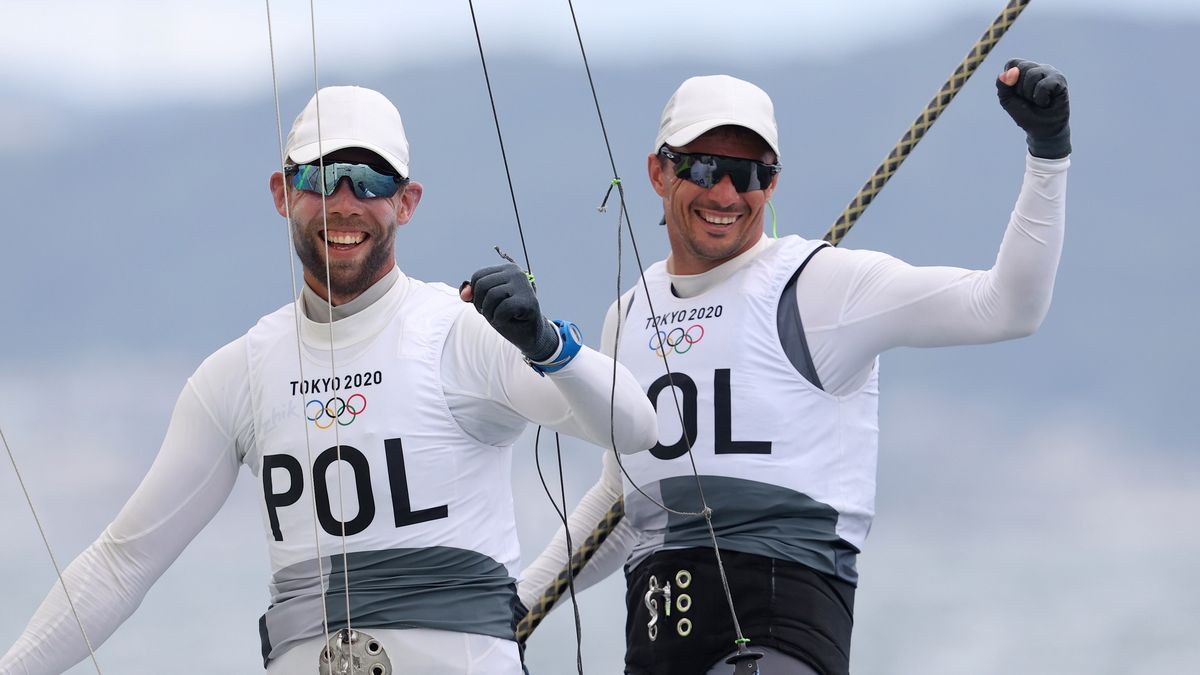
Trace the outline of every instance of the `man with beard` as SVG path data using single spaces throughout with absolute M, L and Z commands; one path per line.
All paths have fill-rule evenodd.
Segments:
M 408 145 L 399 113 L 381 93 L 357 87 L 330 87 L 319 91 L 297 119 L 288 136 L 286 168 L 269 178 L 277 210 L 289 219 L 306 286 L 297 301 L 261 319 L 248 333 L 211 355 L 190 378 L 177 402 L 165 440 L 147 476 L 109 528 L 65 570 L 64 579 L 87 636 L 98 646 L 132 613 L 150 587 L 224 503 L 243 464 L 262 485 L 262 516 L 272 565 L 271 604 L 258 624 L 267 673 L 339 672 L 352 661 L 356 672 L 520 673 L 513 618 L 518 552 L 510 479 L 511 446 L 530 421 L 623 452 L 643 451 L 655 442 L 654 410 L 629 372 L 581 344 L 572 324 L 544 319 L 527 275 L 514 264 L 481 269 L 461 291 L 408 278 L 395 266 L 395 231 L 411 219 L 424 190 L 410 178 Z M 61 587 L 57 584 L 0 665 L 2 675 L 60 673 L 89 654 Z M 621 424 L 610 429 L 610 404 Z
M 878 355 L 891 348 L 987 343 L 1034 333 L 1048 310 L 1063 239 L 1069 145 L 1067 82 L 1055 68 L 1026 61 L 1011 61 L 996 82 L 1001 106 L 1027 134 L 1024 180 L 993 267 L 985 272 L 949 267 L 914 267 L 880 252 L 842 249 L 792 236 L 774 240 L 764 235 L 763 216 L 779 180 L 780 148 L 771 99 L 758 86 L 723 75 L 685 80 L 666 105 L 648 166 L 650 181 L 663 203 L 671 256 L 645 271 L 646 290 L 635 288 L 608 314 L 601 351 L 619 354 L 659 408 L 660 442 L 649 452 L 624 458 L 625 483 L 610 452 L 601 478 L 569 519 L 574 541 L 581 541 L 615 500 L 624 496 L 625 517 L 578 579 L 576 589 L 589 585 L 624 564 L 627 582 L 626 673 L 668 675 L 727 673 L 736 635 L 705 520 L 697 488 L 698 472 L 743 633 L 761 653 L 763 674 L 842 675 L 848 672 L 857 558 L 873 518 L 878 437 Z M 565 563 L 562 531 L 526 573 L 519 595 L 531 607 Z

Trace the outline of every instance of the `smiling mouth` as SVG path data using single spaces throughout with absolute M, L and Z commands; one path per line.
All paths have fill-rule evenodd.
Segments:
M 694 214 L 704 223 L 719 229 L 725 228 L 734 224 L 743 214 L 739 213 L 716 213 L 710 212 L 706 213 L 698 210 L 694 210 Z
M 363 232 L 345 231 L 326 231 L 323 238 L 330 248 L 338 250 L 348 250 L 353 248 L 365 241 L 368 237 L 367 233 Z
M 737 216 L 733 215 L 729 216 L 710 216 L 699 214 L 702 219 L 710 224 L 721 225 L 726 225 L 734 223 L 737 219 Z

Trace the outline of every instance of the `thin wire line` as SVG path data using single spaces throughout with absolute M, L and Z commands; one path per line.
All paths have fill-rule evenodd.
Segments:
M 559 482 L 562 501 L 562 509 L 560 509 L 547 483 L 540 464 L 540 435 L 543 428 L 539 425 L 535 437 L 535 444 L 534 448 L 535 462 L 539 478 L 548 499 L 564 524 L 564 532 L 569 561 L 573 545 L 567 518 L 567 503 L 565 493 L 565 483 L 562 470 L 561 449 L 559 433 L 555 432 L 555 441 L 558 460 Z M 582 650 L 582 627 L 580 611 L 578 606 L 574 581 L 574 574 L 568 568 L 568 587 L 573 609 L 577 641 L 577 667 L 579 675 L 583 675 Z
M 617 464 L 634 489 L 660 508 L 668 512 L 685 516 L 703 516 L 704 510 L 697 512 L 679 511 L 672 509 L 646 493 L 632 478 L 622 463 L 616 450 L 615 429 L 615 398 L 618 346 L 623 318 L 621 310 L 621 267 L 623 254 L 621 230 L 623 218 L 629 225 L 629 231 L 642 283 L 652 315 L 657 316 L 649 296 L 649 290 L 645 280 L 644 269 L 628 213 L 624 193 L 623 184 L 618 171 L 607 132 L 578 23 L 572 1 L 568 0 L 571 15 L 595 108 L 613 173 L 613 178 L 605 198 L 598 210 L 604 212 L 606 202 L 614 186 L 618 191 L 617 254 L 617 323 L 613 362 L 613 386 L 610 398 L 610 439 Z M 671 390 L 687 444 L 689 459 L 691 455 L 690 441 L 686 439 L 686 426 L 682 422 L 682 412 L 676 388 L 672 386 Z M 707 508 L 701 487 L 701 503 Z M 667 372 L 669 379 L 674 379 L 668 365 Z M 692 466 L 694 474 L 696 469 L 693 459 Z M 664 354 L 664 366 L 667 361 Z
M 583 675 L 582 646 L 581 634 L 582 630 L 581 618 L 575 589 L 574 574 L 568 574 L 568 584 L 571 596 L 577 639 L 577 666 L 579 675 Z M 565 481 L 564 477 L 560 436 L 556 431 L 555 441 L 559 483 L 564 515 L 565 516 L 567 502 L 565 492 Z M 569 527 L 564 527 L 565 537 L 569 561 L 573 547 Z
M 677 414 L 683 430 L 682 436 L 686 445 L 693 472 L 696 476 L 703 509 L 698 512 L 679 511 L 666 506 L 642 490 L 628 473 L 615 450 L 615 429 L 611 428 L 614 453 L 618 465 L 635 490 L 665 511 L 684 516 L 704 516 L 709 509 L 705 500 L 691 448 L 691 442 L 688 438 L 676 387 L 670 386 Z M 624 217 L 639 270 L 639 275 L 649 308 L 654 319 L 654 328 L 658 328 L 657 313 L 654 309 L 645 275 L 643 264 L 627 209 L 623 185 L 618 173 L 606 132 L 603 133 L 614 175 L 611 185 L 617 188 L 619 205 L 618 214 L 618 228 Z M 605 127 L 597 95 L 572 2 L 568 0 L 587 76 L 591 89 L 602 131 Z M 674 375 L 669 366 L 667 356 L 664 352 L 663 361 L 668 380 L 673 381 Z M 622 253 L 620 230 L 618 229 L 618 283 L 620 270 L 620 257 Z M 616 350 L 614 346 L 614 379 L 616 364 Z M 622 318 L 619 314 L 618 319 L 618 335 Z M 618 287 L 618 312 L 620 308 L 620 292 Z
M 705 510 L 694 512 L 677 510 L 667 506 L 643 490 L 628 472 L 616 450 L 615 431 L 615 392 L 621 330 L 624 319 L 622 311 L 620 287 L 621 279 L 621 259 L 623 255 L 623 243 L 622 230 L 624 209 L 618 209 L 617 248 L 618 261 L 617 266 L 617 283 L 618 287 L 617 302 L 617 321 L 613 349 L 613 383 L 610 395 L 610 438 L 614 453 L 614 457 L 621 471 L 633 488 L 648 500 L 663 510 L 680 516 L 705 516 Z M 673 385 L 671 389 L 675 402 L 676 410 L 681 422 L 684 440 L 691 459 L 691 441 L 687 438 L 686 427 L 682 420 L 682 414 L 677 395 L 676 389 Z M 618 201 L 623 204 L 623 190 L 620 183 L 614 183 L 618 189 Z M 668 377 L 673 380 L 673 374 L 667 366 Z M 693 474 L 697 470 L 693 462 Z M 652 304 L 650 308 L 654 315 Z M 642 277 L 644 284 L 644 271 Z
M 569 7 L 574 27 L 580 47 L 582 58 L 588 78 L 595 107 L 614 177 L 620 179 L 604 121 L 586 53 L 584 48 L 580 30 L 572 0 L 568 0 Z
M 64 594 L 67 600 L 69 607 L 87 647 L 92 662 L 98 674 L 102 673 L 92 644 L 89 638 L 69 592 L 62 573 L 49 541 L 11 449 L 1 428 L 0 430 L 0 440 L 3 444 L 12 465 L 15 474 L 35 522 Z
M 468 0 L 472 22 L 500 149 L 526 267 L 525 271 L 530 278 L 530 284 L 534 285 L 534 278 L 520 218 L 510 169 L 507 159 L 493 91 L 491 86 L 480 32 L 472 0 Z M 566 511 L 565 486 L 563 494 L 563 509 L 559 509 L 550 492 L 541 469 L 537 446 L 542 428 L 539 424 L 535 437 L 535 461 L 540 479 L 552 504 L 561 519 L 566 537 L 567 557 L 569 561 L 573 553 L 569 522 Z M 573 574 L 568 580 L 574 610 L 577 647 L 576 653 L 578 673 L 583 675 L 582 654 L 582 626 L 577 603 L 575 599 Z M 561 448 L 558 444 L 558 434 L 556 433 L 556 444 L 559 448 L 558 463 L 561 484 L 562 478 L 562 467 Z
M 301 381 L 305 381 L 303 348 L 300 337 L 302 302 L 296 280 L 294 231 L 291 221 L 291 195 L 285 174 L 286 160 L 283 135 L 277 72 L 273 40 L 273 32 L 271 20 L 270 0 L 265 0 L 267 18 L 268 36 L 277 133 L 280 156 L 281 173 L 283 177 L 283 189 L 288 249 L 288 258 L 293 301 L 293 308 L 296 331 L 296 340 L 299 374 Z M 313 517 L 313 532 L 316 555 L 318 585 L 323 587 L 324 571 L 318 523 L 315 483 L 315 475 L 312 470 L 313 464 L 310 433 L 307 417 L 306 406 L 302 409 L 307 462 L 305 467 L 308 471 L 310 484 L 315 486 L 310 495 Z M 328 610 L 324 588 L 319 594 L 321 604 L 323 633 L 326 637 L 327 647 L 329 642 Z
M 621 230 L 622 216 L 625 212 L 623 185 L 615 180 L 621 207 L 618 211 L 617 244 L 618 261 L 617 266 L 617 319 L 613 351 L 614 370 L 610 402 L 610 432 L 613 436 L 614 457 L 621 471 L 635 490 L 661 509 L 679 515 L 704 517 L 716 557 L 719 573 L 731 613 L 740 650 L 745 641 L 735 609 L 714 529 L 711 523 L 712 509 L 707 505 L 695 462 L 675 387 L 671 387 L 677 413 L 680 419 L 682 436 L 688 451 L 688 455 L 697 483 L 703 508 L 701 512 L 685 512 L 672 509 L 645 492 L 631 476 L 615 450 L 615 411 L 616 365 L 619 354 L 620 336 L 624 318 L 621 306 L 621 261 L 623 253 Z M 663 357 L 668 379 L 673 380 L 665 352 Z M 646 283 L 639 255 L 637 256 L 643 287 Z M 657 317 L 649 298 L 647 289 L 647 302 L 653 316 Z M 630 224 L 630 237 L 636 249 L 636 241 Z M 657 318 L 654 324 L 657 330 Z
M 606 129 L 602 112 L 572 0 L 567 0 L 599 123 L 613 173 L 613 178 L 609 188 L 609 195 L 614 185 L 617 189 L 619 202 L 618 215 L 618 284 L 617 295 L 618 313 L 617 336 L 619 337 L 622 318 L 620 314 L 620 278 L 622 250 L 622 238 L 620 232 L 622 216 L 626 222 L 639 271 L 639 276 L 651 314 L 655 317 L 654 325 L 657 330 L 657 313 L 654 309 L 644 271 L 645 267 L 642 261 L 628 212 L 623 186 Z M 628 473 L 616 452 L 615 428 L 611 427 L 614 455 L 620 469 L 636 490 L 661 509 L 677 515 L 690 516 L 706 516 L 708 509 L 691 450 L 691 442 L 688 438 L 676 387 L 672 386 L 671 390 L 677 414 L 679 418 L 693 472 L 697 477 L 697 482 L 703 508 L 700 512 L 677 511 L 668 507 L 645 492 Z M 673 381 L 673 374 L 664 353 L 663 360 L 668 380 Z M 616 360 L 617 348 L 614 344 L 614 387 L 612 396 L 615 397 Z
M 572 0 L 568 0 L 570 11 L 586 72 L 614 175 L 613 179 L 618 191 L 620 211 L 624 216 L 637 263 L 648 307 L 654 319 L 654 328 L 658 328 L 657 313 L 654 309 L 645 275 L 645 268 L 642 262 L 631 220 L 628 216 L 624 191 L 603 120 L 602 113 Z M 683 417 L 676 386 L 670 386 L 693 474 L 695 478 L 704 518 L 713 546 L 719 573 L 734 625 L 738 650 L 743 651 L 746 640 L 740 626 L 712 521 L 712 509 L 708 506 Z M 614 448 L 614 455 L 622 471 L 639 493 L 649 497 L 629 476 Z M 669 382 L 674 380 L 664 349 L 663 362 Z M 667 510 L 672 510 L 650 498 L 655 503 Z
M 329 353 L 331 377 L 336 378 L 336 365 L 334 340 L 332 292 L 328 232 L 327 191 L 321 123 L 319 73 L 315 24 L 315 10 L 314 1 L 310 0 L 310 26 L 313 62 L 313 78 L 315 111 L 317 131 L 318 161 L 322 181 L 321 206 L 324 236 L 326 301 L 328 312 Z M 351 607 L 348 557 L 342 473 L 342 458 L 339 425 L 333 425 L 336 452 L 340 532 L 347 634 L 351 632 Z
M 491 86 L 479 29 L 472 0 L 468 0 L 469 7 L 490 104 L 498 139 L 515 218 L 525 262 L 525 271 L 532 277 L 533 273 L 527 248 L 515 195 L 515 191 L 503 141 L 496 105 Z
M 621 461 L 619 455 L 614 454 L 619 467 L 636 491 L 664 510 L 680 515 L 704 517 L 716 559 L 719 575 L 735 629 L 737 649 L 742 652 L 747 641 L 742 632 L 717 539 L 712 521 L 713 510 L 707 503 L 702 483 L 696 464 L 691 441 L 687 433 L 677 389 L 673 384 L 674 374 L 670 368 L 667 355 L 664 349 L 663 362 L 670 386 L 676 411 L 680 421 L 681 435 L 687 449 L 687 454 L 696 484 L 702 508 L 699 513 L 677 511 L 668 507 L 647 494 L 633 479 Z M 648 307 L 654 319 L 654 328 L 658 328 L 657 313 L 654 309 L 650 296 L 649 290 L 631 222 L 626 219 L 626 224 L 634 250 Z M 626 212 L 623 185 L 617 184 L 622 213 Z

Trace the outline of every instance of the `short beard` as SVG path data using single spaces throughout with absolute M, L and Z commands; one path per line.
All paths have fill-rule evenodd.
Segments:
M 353 298 L 370 288 L 378 279 L 380 271 L 394 256 L 396 226 L 392 226 L 382 238 L 371 235 L 367 239 L 368 252 L 360 266 L 326 266 L 326 242 L 320 237 L 305 236 L 303 225 L 293 220 L 291 224 L 296 253 L 304 269 L 314 278 L 326 286 L 330 297 Z M 330 219 L 327 226 L 337 231 L 339 223 L 337 219 Z
M 735 237 L 730 237 L 723 240 L 707 241 L 702 233 L 697 232 L 692 229 L 690 220 L 685 220 L 685 227 L 679 228 L 679 236 L 682 244 L 694 258 L 718 264 L 722 264 L 738 255 L 762 234 L 748 230 Z M 690 213 L 685 217 L 690 219 Z M 737 216 L 744 217 L 742 213 Z

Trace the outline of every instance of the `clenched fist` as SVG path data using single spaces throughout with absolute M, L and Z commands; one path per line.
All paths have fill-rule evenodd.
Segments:
M 460 297 L 465 301 L 471 302 L 497 332 L 514 345 L 531 361 L 544 361 L 554 355 L 559 346 L 558 330 L 541 313 L 538 301 L 527 275 L 517 265 L 509 263 L 480 269 L 472 276 L 471 281 L 460 290 Z
M 1049 159 L 1057 159 L 1065 157 L 1071 153 L 1069 123 L 1069 101 L 1067 83 L 1063 74 L 1052 66 L 1020 59 L 1012 59 L 1006 64 L 1005 69 L 996 82 L 1000 104 L 1019 126 L 1026 131 L 1029 150 L 1033 156 Z

